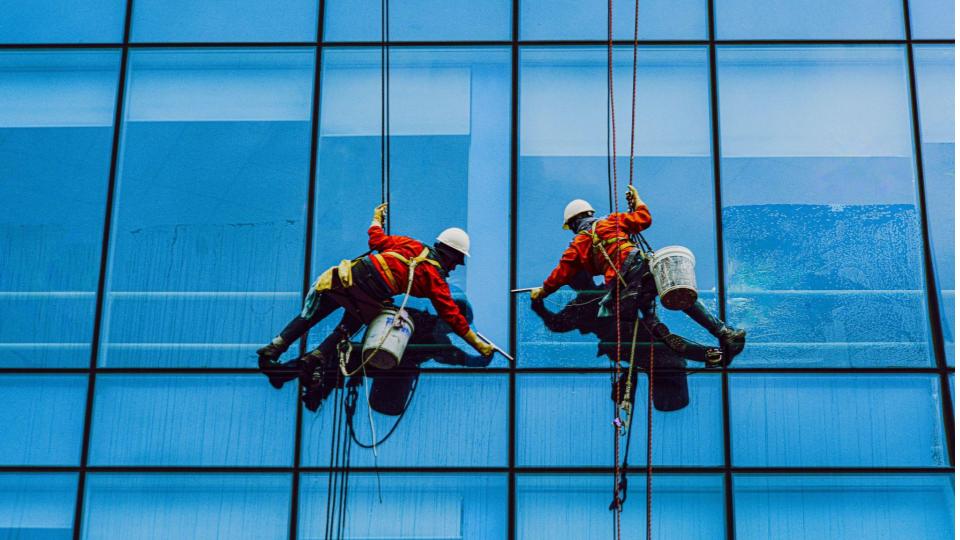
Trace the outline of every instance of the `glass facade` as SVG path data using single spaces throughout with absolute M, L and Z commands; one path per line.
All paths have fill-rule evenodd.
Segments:
M 595 538 L 611 536 L 614 448 L 609 362 L 598 354 L 598 336 L 583 328 L 550 328 L 525 295 L 508 291 L 541 284 L 570 238 L 559 217 L 567 200 L 587 197 L 602 214 L 619 206 L 630 174 L 655 218 L 647 238 L 656 246 L 683 244 L 695 253 L 699 294 L 711 310 L 748 331 L 748 347 L 729 368 L 710 370 L 690 360 L 679 371 L 654 374 L 652 533 L 657 538 L 952 538 L 954 499 L 954 54 L 953 3 L 939 0 L 640 0 L 635 140 L 630 139 L 633 1 L 615 0 L 612 61 L 616 136 L 608 130 L 607 3 L 599 0 L 389 1 L 389 79 L 382 78 L 383 2 L 334 0 L 242 1 L 0 0 L 0 396 L 0 538 L 314 538 L 334 536 L 333 522 L 350 538 Z M 371 412 L 362 386 L 355 416 L 360 444 L 396 431 L 373 452 L 352 443 L 347 513 L 331 519 L 332 449 L 338 445 L 339 391 L 316 414 L 301 407 L 294 382 L 277 391 L 257 372 L 255 351 L 299 311 L 303 292 L 320 270 L 364 252 L 371 208 L 390 201 L 389 230 L 429 241 L 446 226 L 470 231 L 472 257 L 449 277 L 454 296 L 471 300 L 476 328 L 516 355 L 515 365 L 498 356 L 484 369 L 426 363 L 402 419 Z M 631 538 L 646 527 L 647 378 L 640 376 L 630 455 L 629 497 L 620 520 Z M 707 345 L 716 340 L 680 312 L 659 312 L 672 331 Z M 553 313 L 580 296 L 565 287 L 545 302 Z M 309 332 L 306 347 L 323 341 L 339 317 L 331 317 Z M 608 176 L 608 151 L 615 143 L 617 179 Z M 389 162 L 382 158 L 383 130 L 390 134 Z M 389 116 L 380 99 L 389 90 Z

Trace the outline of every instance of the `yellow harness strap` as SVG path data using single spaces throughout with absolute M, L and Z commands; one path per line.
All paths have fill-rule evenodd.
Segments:
M 389 251 L 382 254 L 374 254 L 373 258 L 377 261 L 390 284 L 392 290 L 399 291 L 398 283 L 396 279 L 384 258 L 385 255 L 393 257 L 408 266 L 408 271 L 412 281 L 412 274 L 416 266 L 424 261 L 440 269 L 441 265 L 436 261 L 428 258 L 429 252 L 429 248 L 425 247 L 418 256 L 409 259 L 398 253 Z
M 582 231 L 577 234 L 582 234 L 591 238 L 592 245 L 593 249 L 603 255 L 609 265 L 615 272 L 622 284 L 626 286 L 625 280 L 604 247 L 615 243 L 619 243 L 616 249 L 619 251 L 635 249 L 636 247 L 628 238 L 620 237 L 609 238 L 605 240 L 600 238 L 596 231 L 596 227 L 599 221 L 595 221 L 592 225 L 589 231 Z

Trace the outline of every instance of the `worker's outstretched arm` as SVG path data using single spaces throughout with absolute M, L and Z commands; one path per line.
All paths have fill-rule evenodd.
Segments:
M 453 300 L 447 283 L 434 271 L 427 270 L 427 274 L 429 281 L 429 298 L 441 319 L 447 323 L 455 333 L 476 349 L 482 356 L 491 356 L 494 351 L 493 347 L 479 339 L 475 332 L 469 328 L 469 324 Z
M 368 247 L 372 250 L 382 251 L 391 248 L 395 243 L 393 238 L 385 233 L 383 226 L 387 211 L 387 204 L 385 203 L 375 207 L 373 218 L 368 229 Z
M 628 187 L 627 198 L 631 211 L 612 215 L 611 217 L 619 216 L 620 220 L 620 226 L 629 234 L 637 234 L 650 227 L 652 223 L 652 218 L 647 206 L 640 197 L 635 187 L 631 185 Z
M 531 291 L 531 299 L 536 300 L 544 298 L 570 282 L 582 269 L 580 261 L 580 256 L 576 245 L 581 237 L 577 236 L 574 240 L 563 253 L 558 264 L 544 282 L 542 286 Z

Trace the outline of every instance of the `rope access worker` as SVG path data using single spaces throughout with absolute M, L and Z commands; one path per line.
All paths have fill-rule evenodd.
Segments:
M 654 337 L 682 354 L 686 345 L 680 336 L 671 333 L 655 316 L 657 290 L 646 255 L 631 241 L 630 236 L 638 234 L 650 226 L 652 219 L 648 208 L 631 184 L 626 196 L 632 211 L 611 214 L 603 218 L 595 218 L 595 210 L 587 201 L 580 199 L 572 200 L 564 209 L 563 228 L 571 230 L 575 235 L 568 248 L 564 251 L 558 264 L 541 286 L 530 291 L 532 301 L 542 300 L 563 286 L 569 284 L 579 272 L 584 271 L 591 275 L 603 275 L 608 292 L 601 304 L 600 316 L 610 316 L 618 279 L 621 283 L 620 294 L 621 319 L 630 320 L 639 315 Z M 745 347 L 746 331 L 728 326 L 710 313 L 701 301 L 697 301 L 683 312 L 719 340 L 722 354 L 709 356 L 706 364 L 711 367 L 726 365 Z
M 469 256 L 470 239 L 466 232 L 458 228 L 449 228 L 440 233 L 432 247 L 408 237 L 384 234 L 383 225 L 387 210 L 387 203 L 376 207 L 368 232 L 369 255 L 343 261 L 324 272 L 315 282 L 305 301 L 303 311 L 296 317 L 269 343 L 257 351 L 259 368 L 265 372 L 283 370 L 279 358 L 292 343 L 304 335 L 310 328 L 341 307 L 347 311 L 337 330 L 343 336 L 352 336 L 363 324 L 369 324 L 396 295 L 408 293 L 412 296 L 429 299 L 439 315 L 457 334 L 486 358 L 494 354 L 494 347 L 480 339 L 472 329 L 452 298 L 446 277 Z

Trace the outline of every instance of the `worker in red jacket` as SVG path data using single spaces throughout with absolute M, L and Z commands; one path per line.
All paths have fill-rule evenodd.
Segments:
M 383 225 L 388 205 L 382 204 L 375 209 L 374 216 L 368 231 L 370 254 L 351 260 L 346 260 L 326 270 L 316 281 L 307 297 L 301 314 L 296 317 L 269 343 L 257 351 L 260 369 L 266 371 L 283 369 L 278 359 L 292 343 L 304 335 L 310 328 L 341 307 L 346 310 L 343 318 L 335 331 L 345 338 L 352 336 L 362 325 L 370 323 L 395 296 L 409 292 L 411 296 L 429 299 L 439 315 L 456 333 L 486 358 L 494 353 L 493 346 L 481 340 L 471 328 L 452 298 L 446 277 L 469 256 L 470 239 L 466 232 L 458 228 L 449 228 L 441 232 L 431 248 L 412 238 L 384 234 Z
M 656 335 L 661 327 L 666 328 L 657 318 L 655 312 L 657 289 L 644 253 L 629 239 L 651 226 L 652 219 L 648 208 L 640 198 L 632 184 L 626 194 L 631 211 L 611 214 L 603 218 L 595 218 L 595 210 L 587 201 L 579 199 L 569 202 L 564 211 L 564 227 L 576 235 L 564 252 L 558 264 L 541 286 L 531 290 L 531 300 L 538 302 L 570 282 L 581 271 L 594 275 L 603 275 L 609 292 L 601 303 L 600 316 L 610 315 L 616 280 L 621 280 L 620 296 L 621 318 L 631 320 L 638 316 L 658 339 L 669 341 L 674 335 L 665 330 L 662 336 Z M 713 364 L 726 365 L 744 349 L 746 334 L 744 330 L 729 327 L 710 313 L 702 301 L 698 300 L 683 312 L 719 339 L 723 353 Z M 683 343 L 670 344 L 681 349 Z

